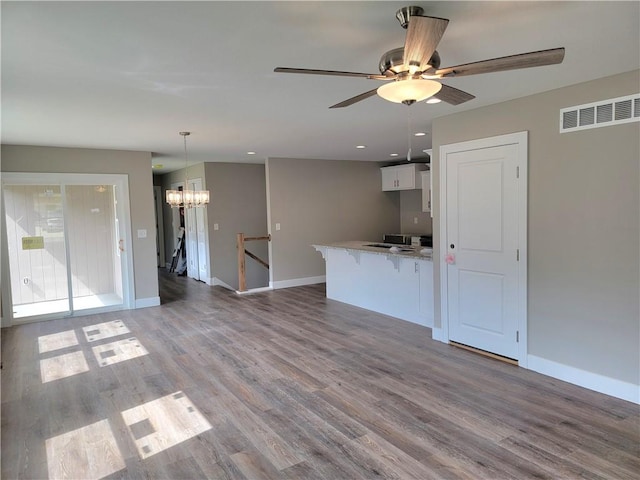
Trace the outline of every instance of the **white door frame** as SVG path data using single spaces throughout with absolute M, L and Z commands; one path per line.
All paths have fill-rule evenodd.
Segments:
M 171 213 L 172 241 L 172 252 L 174 252 L 177 247 L 177 243 L 180 225 L 180 221 L 179 208 L 173 206 L 170 211 Z M 185 182 L 176 182 L 171 184 L 171 190 L 178 190 L 180 187 L 185 188 Z M 185 220 L 185 226 L 186 224 L 186 218 Z
M 164 234 L 163 209 L 162 187 L 154 185 L 155 215 L 156 213 L 156 241 L 159 251 L 158 263 L 159 263 L 158 267 L 165 267 L 166 265 L 165 255 Z
M 439 164 L 440 204 L 439 208 L 440 226 L 439 244 L 440 276 L 440 309 L 441 331 L 433 330 L 433 338 L 446 343 L 450 342 L 449 333 L 448 282 L 448 270 L 444 261 L 444 255 L 447 251 L 448 239 L 448 231 L 446 223 L 447 215 L 447 156 L 453 153 L 514 144 L 518 145 L 519 174 L 518 207 L 518 237 L 520 258 L 518 276 L 518 329 L 519 333 L 518 354 L 518 359 L 519 366 L 527 368 L 527 272 L 527 227 L 528 223 L 527 210 L 528 180 L 528 132 L 524 131 L 515 133 L 451 144 L 441 146 L 439 150 Z
M 118 192 L 116 208 L 120 235 L 124 242 L 121 260 L 123 291 L 123 304 L 116 309 L 130 309 L 135 307 L 135 294 L 131 228 L 129 190 L 128 185 L 129 179 L 127 174 L 83 174 L 61 173 L 37 173 L 3 172 L 2 177 L 2 184 L 43 185 L 97 185 L 106 184 L 115 185 Z M 2 253 L 2 327 L 10 326 L 14 324 L 12 309 L 13 302 L 9 274 L 9 265 L 4 206 L 4 199 L 2 199 L 2 239 L 3 245 L 1 249 Z M 18 322 L 24 323 L 52 318 L 60 318 L 58 314 L 48 314 Z M 94 312 L 92 310 L 72 311 L 71 316 L 84 315 Z M 104 311 L 111 310 L 107 306 Z

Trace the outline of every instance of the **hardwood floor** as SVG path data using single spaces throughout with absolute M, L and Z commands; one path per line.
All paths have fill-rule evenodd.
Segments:
M 173 479 L 459 479 L 547 478 L 640 479 L 640 407 L 431 340 L 430 329 L 325 299 L 323 284 L 244 296 L 160 271 L 162 306 L 17 326 L 2 331 L 2 479 L 168 478 Z

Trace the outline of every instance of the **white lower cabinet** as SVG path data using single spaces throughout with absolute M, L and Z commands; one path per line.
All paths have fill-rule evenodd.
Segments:
M 429 327 L 433 327 L 433 265 L 431 260 L 400 256 L 375 254 L 354 250 L 327 248 L 326 255 L 327 298 L 336 300 Z

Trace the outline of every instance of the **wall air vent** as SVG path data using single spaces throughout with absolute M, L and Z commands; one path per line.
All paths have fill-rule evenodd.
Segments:
M 632 95 L 566 108 L 560 109 L 560 133 L 564 133 L 592 128 L 595 128 L 636 121 L 640 121 L 640 93 Z

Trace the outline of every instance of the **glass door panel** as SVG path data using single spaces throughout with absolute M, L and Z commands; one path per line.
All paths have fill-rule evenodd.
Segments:
M 67 231 L 69 246 L 69 263 L 71 274 L 73 305 L 75 311 L 123 304 L 122 273 L 117 226 L 115 202 L 115 187 L 111 185 L 65 185 Z
M 7 235 L 7 245 L 9 256 L 10 280 L 14 319 L 70 311 L 66 252 L 64 230 L 63 198 L 61 186 L 53 185 L 4 185 L 5 216 Z

